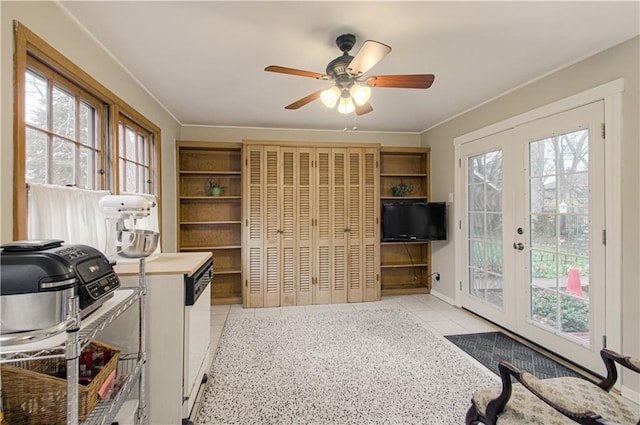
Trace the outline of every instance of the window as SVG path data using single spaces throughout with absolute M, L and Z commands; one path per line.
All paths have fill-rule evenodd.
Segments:
M 119 192 L 138 193 L 153 193 L 152 158 L 153 147 L 154 147 L 153 135 L 146 130 L 125 117 L 121 117 L 118 127 L 119 141 L 119 153 L 118 157 L 119 169 Z
M 101 176 L 103 172 L 104 150 L 101 141 L 103 132 L 101 120 L 103 104 L 83 90 L 62 78 L 48 68 L 29 57 L 28 67 L 25 73 L 25 179 L 27 183 L 42 183 L 71 186 L 86 189 L 102 189 L 104 183 Z
M 160 189 L 160 129 L 137 111 L 17 21 L 14 21 L 15 46 L 14 147 L 14 240 L 27 238 L 28 183 L 41 183 L 74 187 L 92 190 L 105 189 L 115 193 L 127 192 L 153 194 L 158 202 L 158 223 L 161 228 Z

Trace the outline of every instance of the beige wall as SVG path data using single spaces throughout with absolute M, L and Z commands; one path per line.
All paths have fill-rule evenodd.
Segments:
M 625 90 L 623 94 L 622 171 L 622 225 L 623 229 L 622 252 L 622 348 L 625 353 L 640 355 L 640 337 L 638 327 L 640 320 L 638 301 L 640 297 L 639 281 L 640 263 L 638 244 L 639 238 L 639 180 L 638 163 L 640 159 L 639 102 L 639 64 L 640 38 L 636 37 L 630 40 L 503 96 L 491 102 L 432 129 L 422 134 L 422 144 L 432 148 L 432 199 L 437 200 L 448 200 L 448 194 L 454 192 L 454 138 L 539 107 L 620 78 L 624 78 Z M 452 232 L 447 242 L 432 243 L 433 270 L 441 273 L 442 281 L 434 283 L 434 290 L 450 298 L 455 298 L 454 275 L 454 236 Z M 454 213 L 452 204 L 449 219 L 451 226 Z
M 12 192 L 13 172 L 13 20 L 18 20 L 78 66 L 162 129 L 162 182 L 168 181 L 170 185 L 163 185 L 163 248 L 175 247 L 175 176 L 174 172 L 175 152 L 174 146 L 181 126 L 109 56 L 54 2 L 18 2 L 0 1 L 1 35 L 1 95 L 0 120 L 1 124 L 0 137 L 0 196 L 1 206 L 0 243 L 9 241 L 13 239 L 12 221 L 13 196 Z

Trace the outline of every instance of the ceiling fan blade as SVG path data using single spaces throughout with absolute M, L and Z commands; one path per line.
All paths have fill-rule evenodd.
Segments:
M 367 40 L 353 59 L 346 69 L 353 75 L 359 76 L 365 73 L 385 57 L 392 50 L 390 46 L 371 40 Z
M 433 74 L 420 74 L 416 75 L 391 75 L 375 76 L 369 77 L 366 81 L 368 85 L 375 87 L 406 88 L 426 89 L 432 86 L 435 77 Z
M 327 79 L 326 75 L 313 72 L 278 66 L 272 65 L 267 67 L 263 70 L 270 72 L 274 72 L 279 73 L 299 76 L 312 78 L 317 79 Z
M 363 105 L 359 106 L 360 105 L 355 104 L 355 111 L 358 116 L 363 115 L 372 111 L 373 111 L 373 109 L 369 102 L 368 102 Z
M 285 105 L 285 109 L 294 110 L 306 105 L 307 104 L 319 98 L 321 93 L 324 89 L 315 92 L 292 103 L 286 106 Z

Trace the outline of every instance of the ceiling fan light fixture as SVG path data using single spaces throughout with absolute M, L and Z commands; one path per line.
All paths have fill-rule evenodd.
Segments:
M 355 111 L 355 106 L 353 101 L 351 97 L 341 97 L 338 106 L 338 112 L 343 114 L 347 114 L 351 113 Z
M 341 95 L 339 87 L 334 86 L 321 92 L 320 98 L 322 102 L 326 107 L 330 108 L 334 108 L 336 104 Z
M 370 98 L 371 94 L 371 88 L 367 86 L 363 86 L 358 84 L 354 84 L 350 89 L 350 93 L 353 100 L 359 107 L 367 103 Z

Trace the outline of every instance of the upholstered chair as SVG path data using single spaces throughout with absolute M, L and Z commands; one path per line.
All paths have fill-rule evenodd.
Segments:
M 617 379 L 616 362 L 633 371 L 640 373 L 640 360 L 622 356 L 608 349 L 602 349 L 601 355 L 606 367 L 607 375 L 604 379 L 596 383 L 581 378 L 565 377 L 546 379 L 539 379 L 530 373 L 520 370 L 507 362 L 499 362 L 499 369 L 502 385 L 491 388 L 483 388 L 474 392 L 471 405 L 466 416 L 466 425 L 478 424 L 499 425 L 517 424 L 538 425 L 581 424 L 640 425 L 640 408 L 622 397 L 610 392 Z M 516 382 L 512 384 L 512 376 Z

